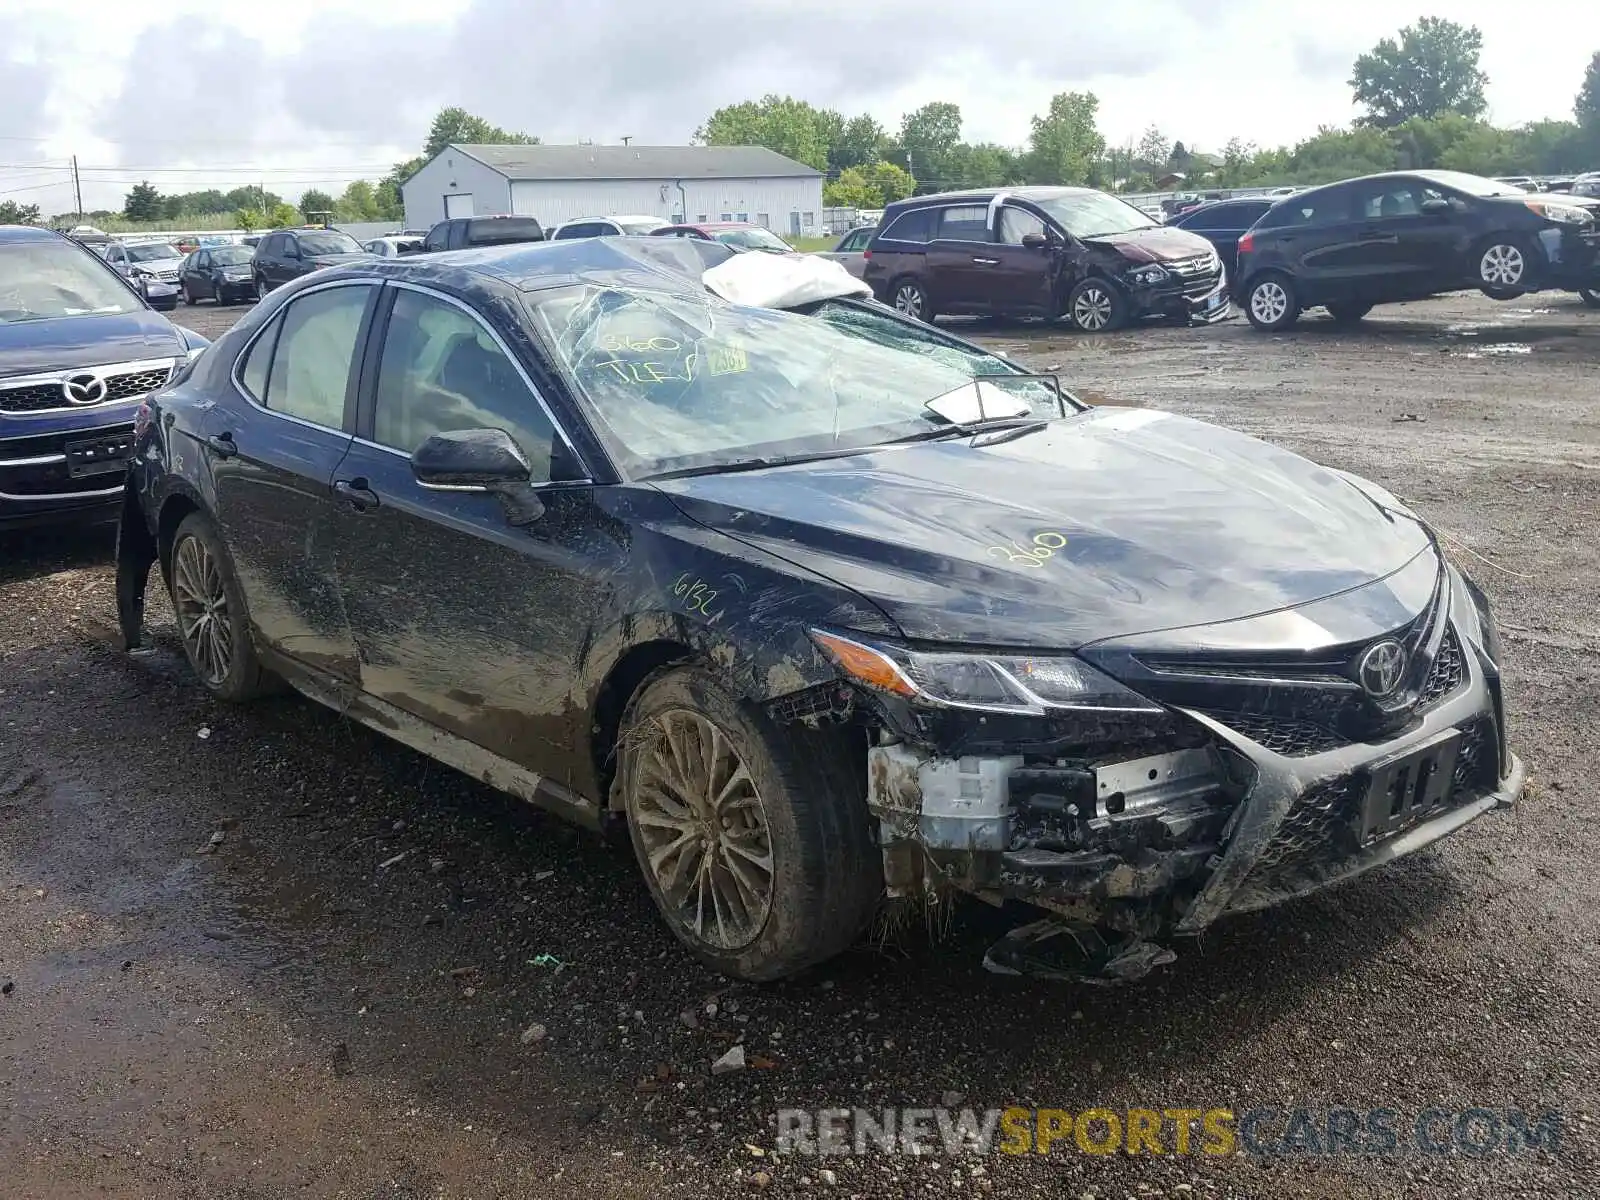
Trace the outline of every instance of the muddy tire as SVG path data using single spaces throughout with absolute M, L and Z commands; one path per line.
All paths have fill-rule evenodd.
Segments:
M 861 755 L 812 731 L 777 724 L 760 711 L 737 700 L 700 667 L 668 668 L 645 682 L 629 706 L 619 739 L 619 786 L 632 844 L 653 900 L 675 935 L 708 966 L 728 976 L 751 981 L 778 980 L 838 954 L 856 940 L 874 913 L 882 891 L 882 867 L 865 801 Z
M 1328 304 L 1326 308 L 1330 316 L 1335 323 L 1341 325 L 1352 325 L 1360 322 L 1371 310 L 1374 305 L 1361 303 L 1342 303 L 1340 304 Z
M 1268 272 L 1254 278 L 1245 297 L 1244 307 L 1247 318 L 1254 328 L 1268 332 L 1274 332 L 1289 328 L 1299 319 L 1300 307 L 1293 282 L 1288 276 L 1275 272 Z
M 277 680 L 260 664 L 253 643 L 246 606 L 228 553 L 212 521 L 201 513 L 190 513 L 180 524 L 174 534 L 167 571 L 167 584 L 186 657 L 203 687 L 218 699 L 241 703 L 277 690 Z

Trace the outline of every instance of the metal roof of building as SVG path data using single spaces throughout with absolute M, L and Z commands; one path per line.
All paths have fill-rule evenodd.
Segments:
M 592 146 L 457 144 L 450 146 L 513 180 L 721 179 L 779 177 L 820 177 L 823 172 L 760 146 Z

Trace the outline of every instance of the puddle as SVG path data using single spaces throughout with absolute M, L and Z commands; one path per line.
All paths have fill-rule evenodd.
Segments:
M 1480 358 L 1486 356 L 1514 356 L 1530 354 L 1533 349 L 1530 345 L 1523 343 L 1507 343 L 1482 344 L 1479 350 L 1466 353 L 1463 357 L 1470 358 Z

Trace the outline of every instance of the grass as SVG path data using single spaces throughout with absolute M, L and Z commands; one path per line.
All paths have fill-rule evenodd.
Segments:
M 785 240 L 797 250 L 808 252 L 831 250 L 838 241 L 840 237 L 786 237 Z

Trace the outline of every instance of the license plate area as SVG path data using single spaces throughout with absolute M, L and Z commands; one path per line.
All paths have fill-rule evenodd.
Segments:
M 1461 741 L 1460 731 L 1452 729 L 1442 733 L 1420 746 L 1372 765 L 1366 773 L 1367 783 L 1359 832 L 1363 846 L 1383 840 L 1404 831 L 1434 813 L 1448 808 L 1453 790 L 1454 771 Z
M 122 434 L 69 442 L 64 447 L 69 477 L 75 479 L 123 472 L 132 453 L 134 434 L 130 431 Z

